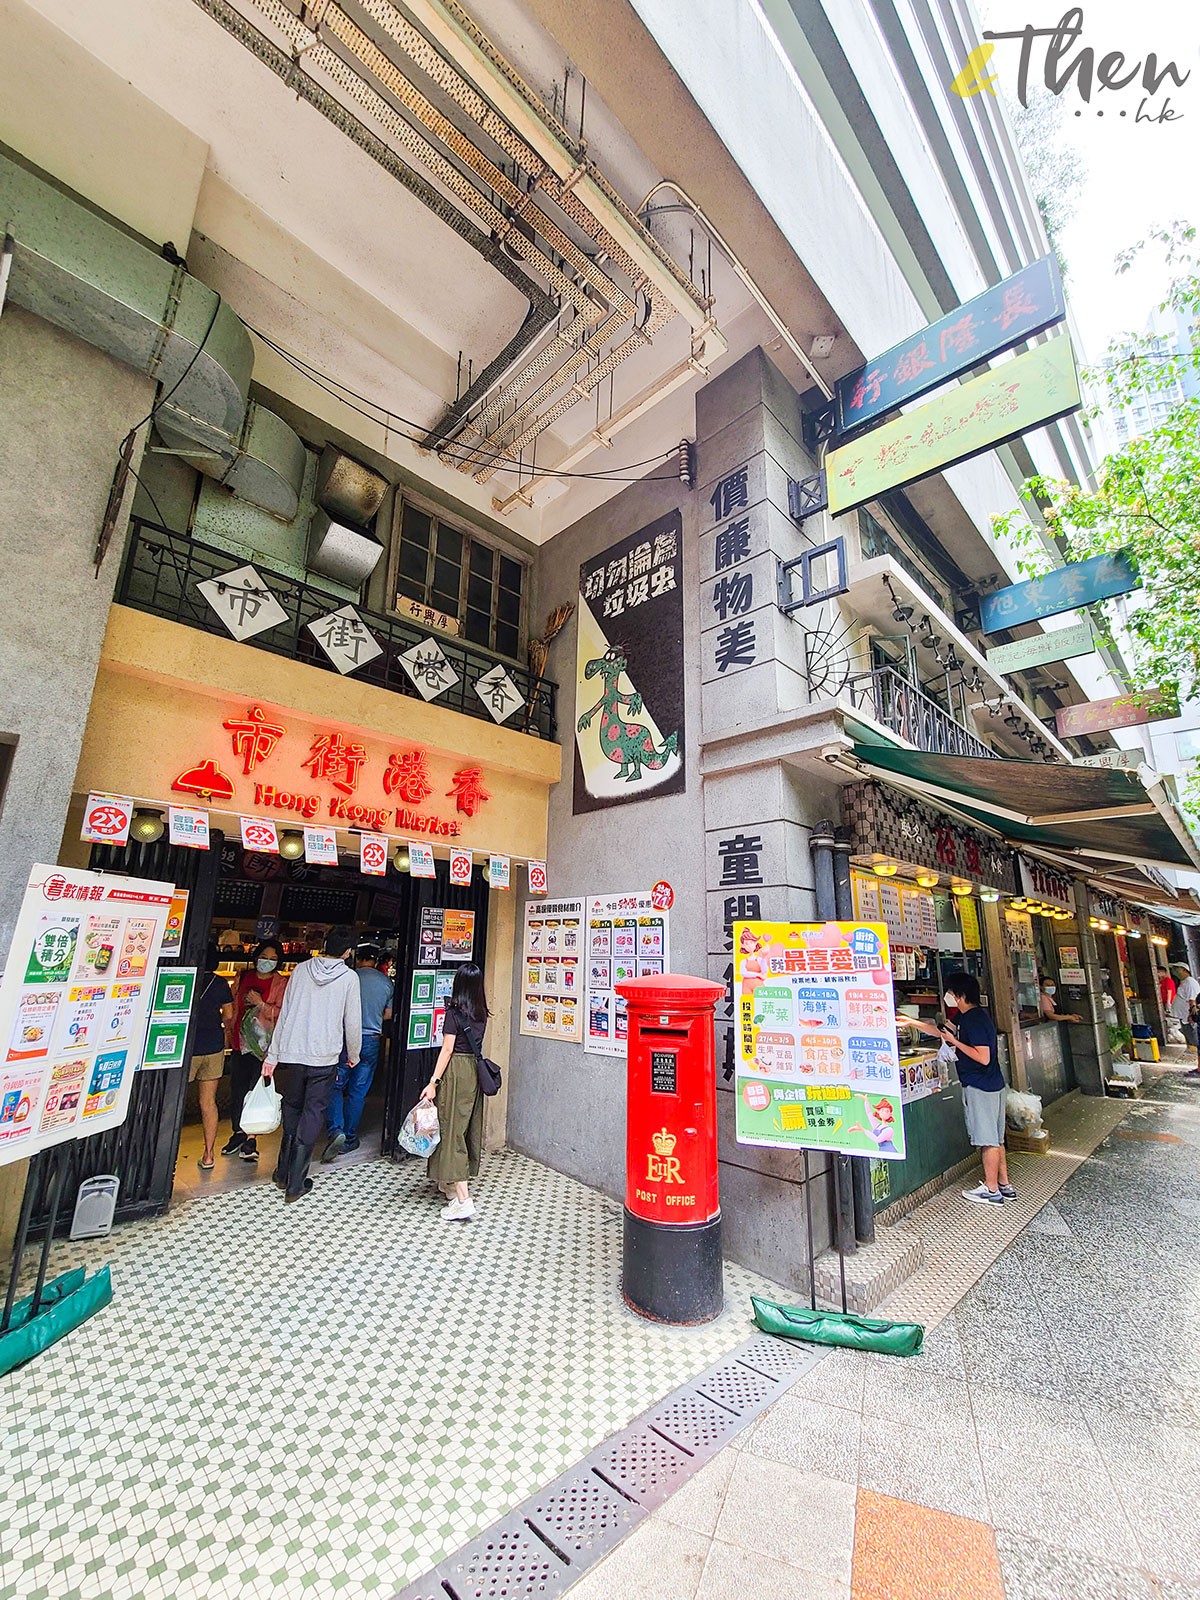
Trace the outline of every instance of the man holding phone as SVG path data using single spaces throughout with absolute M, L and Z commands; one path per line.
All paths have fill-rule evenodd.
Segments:
M 1009 1184 L 1004 1144 L 1006 1085 L 999 1065 L 997 1029 L 988 1011 L 982 1007 L 979 980 L 964 972 L 951 972 L 944 977 L 944 1004 L 958 1013 L 955 1025 L 950 1025 L 941 1014 L 935 1023 L 907 1017 L 903 1019 L 922 1032 L 940 1039 L 955 1050 L 957 1071 L 962 1086 L 968 1138 L 980 1150 L 985 1180 L 973 1189 L 963 1191 L 964 1198 L 980 1204 L 1002 1205 L 1005 1199 L 1016 1199 L 1015 1189 Z

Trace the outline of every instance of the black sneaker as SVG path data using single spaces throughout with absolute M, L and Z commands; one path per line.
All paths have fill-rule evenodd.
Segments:
M 346 1136 L 342 1130 L 337 1130 L 331 1134 L 321 1158 L 322 1162 L 326 1163 L 333 1162 L 341 1154 L 347 1146 Z
M 246 1142 L 246 1135 L 242 1132 L 234 1132 L 229 1140 L 221 1150 L 221 1155 L 226 1157 L 239 1154 Z
M 243 1160 L 256 1162 L 260 1157 L 255 1138 L 247 1138 L 240 1149 L 236 1152 Z
M 343 1154 L 352 1152 L 360 1148 L 361 1140 L 356 1136 L 351 1138 L 347 1138 L 341 1152 Z

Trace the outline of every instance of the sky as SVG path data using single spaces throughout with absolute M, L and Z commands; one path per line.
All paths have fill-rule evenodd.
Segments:
M 1169 279 L 1159 250 L 1148 252 L 1145 263 L 1118 277 L 1113 263 L 1117 252 L 1145 237 L 1153 226 L 1181 219 L 1200 225 L 1200 3 L 1194 0 L 1080 0 L 1084 30 L 1063 63 L 1091 44 L 1097 61 L 1119 49 L 1127 60 L 1115 73 L 1121 77 L 1153 50 L 1161 68 L 1169 59 L 1192 76 L 1180 89 L 1167 80 L 1149 102 L 1155 115 L 1169 101 L 1178 118 L 1167 123 L 1137 121 L 1137 111 L 1145 96 L 1140 75 L 1126 88 L 1116 91 L 1093 86 L 1090 103 L 1083 102 L 1073 80 L 1063 92 L 1063 136 L 1077 147 L 1088 170 L 1075 213 L 1061 240 L 1068 270 L 1067 291 L 1087 361 L 1097 361 L 1114 335 L 1140 329 L 1154 304 L 1162 300 Z M 1073 0 L 976 0 L 985 28 L 997 31 L 1053 27 Z M 1020 42 L 1000 40 L 987 69 L 999 74 L 998 91 L 1016 101 Z M 1029 81 L 1041 83 L 1045 44 L 1034 41 Z

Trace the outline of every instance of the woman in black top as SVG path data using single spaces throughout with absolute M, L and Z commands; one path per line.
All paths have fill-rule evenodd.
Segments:
M 476 1054 L 481 1052 L 488 1014 L 481 969 L 469 962 L 456 973 L 451 998 L 445 1014 L 442 1043 L 431 1080 L 422 1092 L 421 1100 L 436 1102 L 441 1139 L 429 1160 L 429 1177 L 441 1189 L 454 1192 L 441 1214 L 444 1220 L 470 1220 L 475 1213 L 467 1181 L 478 1174 L 483 1133 L 483 1097 L 478 1080 Z

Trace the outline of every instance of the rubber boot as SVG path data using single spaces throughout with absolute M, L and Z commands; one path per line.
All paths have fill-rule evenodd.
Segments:
M 313 1187 L 313 1180 L 307 1175 L 314 1147 L 296 1140 L 292 1147 L 285 1199 L 289 1202 L 300 1198 L 309 1193 Z
M 294 1141 L 294 1136 L 285 1133 L 282 1137 L 276 1166 L 272 1176 L 273 1181 L 279 1188 L 285 1188 L 288 1180 L 288 1173 Z

